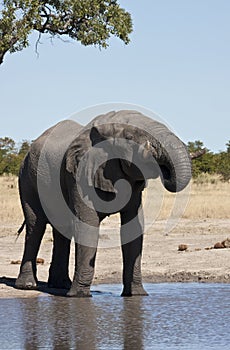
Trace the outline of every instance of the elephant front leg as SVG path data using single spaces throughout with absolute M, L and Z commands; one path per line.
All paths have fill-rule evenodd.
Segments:
M 142 283 L 141 266 L 141 262 L 143 242 L 143 233 L 142 235 L 143 222 L 142 213 L 140 212 L 135 215 L 135 213 L 123 212 L 125 213 L 121 213 L 121 238 L 123 261 L 123 289 L 122 296 L 144 295 L 148 295 L 144 288 Z
M 75 270 L 74 277 L 71 288 L 67 294 L 67 296 L 72 297 L 90 297 L 91 295 L 90 291 L 90 287 L 92 283 L 94 272 L 96 253 L 97 247 L 89 247 L 81 245 L 77 242 L 75 245 Z
M 142 283 L 141 268 L 141 255 L 143 236 L 141 236 L 130 242 L 122 245 L 123 263 L 123 285 L 124 285 L 123 289 L 122 296 L 147 295 L 148 295 L 144 288 Z

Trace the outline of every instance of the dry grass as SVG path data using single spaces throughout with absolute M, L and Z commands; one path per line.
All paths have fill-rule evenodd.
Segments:
M 199 218 L 210 218 L 225 219 L 230 218 L 230 183 L 223 182 L 219 181 L 214 183 L 205 183 L 202 185 L 197 184 L 193 184 L 187 209 L 186 210 L 184 216 L 186 218 L 194 217 Z
M 22 211 L 20 206 L 20 202 L 18 192 L 18 184 L 17 177 L 13 176 L 0 176 L 0 221 L 1 225 L 4 224 L 11 225 L 20 224 L 23 220 L 23 216 Z
M 173 211 L 176 217 L 179 213 L 183 213 L 183 218 L 196 219 L 206 218 L 221 219 L 230 218 L 230 183 L 224 183 L 220 181 L 218 177 L 209 177 L 208 179 L 200 181 L 192 182 L 190 191 L 186 190 L 186 194 L 171 194 L 163 189 L 162 185 L 157 181 L 151 182 L 149 186 L 150 192 L 146 199 L 151 202 L 157 219 L 167 219 Z M 23 216 L 18 193 L 17 178 L 12 176 L 4 176 L 0 178 L 0 221 L 1 225 L 20 225 L 23 220 Z M 146 193 L 143 197 L 146 198 Z M 149 207 L 151 210 L 151 205 Z
M 208 176 L 202 175 L 201 178 L 191 182 L 190 189 L 185 189 L 184 199 L 183 196 L 183 192 L 180 194 L 172 194 L 164 190 L 164 200 L 158 218 L 163 219 L 168 218 L 172 210 L 176 211 L 181 209 L 181 213 L 184 208 L 183 218 L 192 219 L 203 219 L 207 218 L 218 219 L 226 219 L 230 218 L 230 183 L 222 182 L 218 176 Z M 175 203 L 175 198 L 177 198 L 176 206 Z

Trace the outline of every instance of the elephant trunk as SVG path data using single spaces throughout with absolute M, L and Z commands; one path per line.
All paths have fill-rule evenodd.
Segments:
M 191 170 L 191 159 L 186 146 L 177 136 L 172 133 L 168 129 L 163 131 L 157 139 L 160 144 L 160 152 L 157 154 L 159 155 L 157 161 L 161 170 L 161 180 L 164 186 L 168 191 L 173 192 L 178 192 L 184 189 L 188 184 L 190 180 L 192 175 Z

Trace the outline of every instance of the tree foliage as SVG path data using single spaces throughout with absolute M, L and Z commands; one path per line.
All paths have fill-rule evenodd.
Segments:
M 211 173 L 209 174 L 215 173 L 215 169 L 213 153 L 206 149 L 206 153 L 201 157 L 193 159 L 192 162 L 193 177 L 197 177 L 199 174 L 204 173 Z M 190 153 L 195 153 L 200 150 L 204 149 L 204 145 L 202 141 L 198 140 L 194 141 L 196 142 L 189 142 L 188 144 L 188 148 Z
M 210 150 L 206 149 L 206 153 L 199 158 L 192 160 L 192 165 L 193 175 L 194 179 L 203 173 L 214 174 L 220 174 L 223 181 L 230 181 L 230 142 L 229 140 L 227 144 L 226 142 L 227 150 L 216 154 L 213 154 Z M 195 152 L 200 150 L 204 148 L 204 143 L 198 140 L 194 142 L 189 142 L 188 145 L 189 152 Z
M 5 174 L 13 174 L 17 175 L 19 171 L 20 165 L 27 152 L 28 151 L 30 146 L 30 142 L 24 140 L 18 148 L 17 148 L 14 140 L 8 137 L 4 137 L 6 138 L 0 138 L 0 175 Z
M 226 181 L 230 181 L 230 141 L 226 144 L 227 148 L 227 150 L 228 151 L 219 153 L 216 157 L 217 159 L 216 163 L 216 167 L 217 173 L 221 174 L 223 180 Z
M 29 45 L 28 37 L 33 31 L 37 31 L 40 35 L 47 33 L 54 37 L 66 35 L 72 39 L 78 41 L 84 45 L 94 45 L 105 48 L 108 46 L 108 39 L 112 35 L 122 40 L 125 44 L 129 44 L 129 35 L 132 30 L 132 22 L 130 14 L 121 7 L 116 0 L 55 0 L 51 1 L 33 0 L 4 0 L 0 2 L 0 64 L 2 63 L 5 55 L 8 52 L 12 53 L 21 50 Z

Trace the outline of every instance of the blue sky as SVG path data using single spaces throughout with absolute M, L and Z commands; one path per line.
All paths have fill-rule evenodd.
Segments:
M 44 37 L 39 48 L 39 59 L 35 53 L 36 34 L 31 36 L 30 47 L 21 52 L 6 56 L 4 63 L 0 68 L 0 137 L 8 136 L 18 141 L 35 138 L 48 127 L 82 109 L 101 103 L 120 102 L 140 105 L 159 114 L 185 142 L 197 140 L 203 141 L 206 147 L 215 152 L 226 149 L 225 144 L 230 138 L 230 0 L 136 0 L 128 1 L 123 0 L 119 3 L 133 15 L 134 29 L 130 43 L 127 47 L 118 39 L 111 39 L 109 49 L 101 51 L 93 47 L 84 47 L 77 43 L 65 43 L 57 39 L 51 44 L 49 39 Z M 87 124 L 87 118 L 80 121 Z

